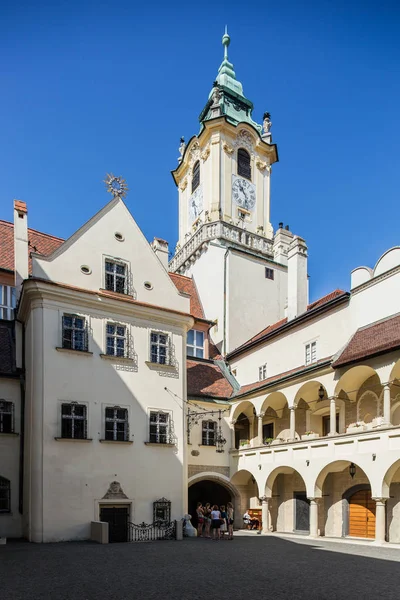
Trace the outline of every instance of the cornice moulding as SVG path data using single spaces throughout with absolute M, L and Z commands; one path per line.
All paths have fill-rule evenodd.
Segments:
M 170 309 L 149 305 L 132 300 L 127 302 L 124 298 L 118 299 L 89 290 L 75 290 L 55 283 L 35 280 L 25 280 L 20 304 L 18 308 L 18 317 L 22 320 L 26 319 L 32 308 L 54 307 L 55 304 L 79 306 L 95 309 L 104 313 L 108 311 L 114 314 L 139 318 L 149 321 L 155 321 L 170 324 L 185 329 L 190 329 L 195 321 L 191 315 Z

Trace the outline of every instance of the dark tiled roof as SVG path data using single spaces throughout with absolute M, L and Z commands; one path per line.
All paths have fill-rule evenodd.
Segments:
M 192 316 L 199 319 L 205 319 L 203 308 L 201 303 L 196 285 L 193 278 L 181 275 L 174 273 L 169 273 L 169 275 L 179 292 L 181 292 L 190 295 L 190 311 Z
M 284 318 L 279 321 L 268 326 L 228 354 L 235 354 L 245 350 L 259 340 L 260 340 L 271 333 L 278 330 L 289 322 L 287 318 Z M 329 302 L 341 296 L 347 296 L 347 292 L 337 289 L 332 292 L 315 301 L 307 306 L 307 312 L 303 314 L 311 313 L 314 310 L 323 306 Z
M 10 271 L 14 271 L 14 225 L 9 222 L 0 220 L 0 269 L 5 269 Z M 28 229 L 29 252 L 34 252 L 46 256 L 50 254 L 60 246 L 64 240 L 32 229 Z M 29 273 L 32 273 L 32 265 L 30 257 L 29 260 Z
M 14 321 L 6 321 L 0 320 L 0 374 L 10 375 L 15 374 L 16 370 L 15 365 L 15 355 L 14 332 Z
M 266 379 L 242 386 L 237 394 L 240 395 L 252 392 L 269 385 L 275 383 L 279 382 L 281 380 L 293 375 L 293 376 L 303 372 L 307 372 L 309 370 L 313 370 L 319 366 L 329 363 L 331 357 L 326 357 L 306 366 L 302 365 L 293 369 L 277 374 Z
M 340 367 L 359 360 L 385 352 L 388 352 L 400 347 L 400 314 L 394 316 L 361 328 L 357 330 L 337 359 L 331 364 L 335 368 Z
M 233 388 L 222 372 L 218 365 L 210 362 L 191 360 L 193 359 L 187 359 L 187 393 L 188 397 L 210 397 L 224 399 L 230 398 L 233 392 Z

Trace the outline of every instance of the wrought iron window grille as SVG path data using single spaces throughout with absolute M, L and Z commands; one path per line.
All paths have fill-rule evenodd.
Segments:
M 211 416 L 218 415 L 218 421 L 217 426 L 215 430 L 215 445 L 217 453 L 224 453 L 224 445 L 226 444 L 226 440 L 223 435 L 221 423 L 222 419 L 222 414 L 225 412 L 229 412 L 229 409 L 222 409 L 211 411 L 205 411 L 191 410 L 190 406 L 188 406 L 187 413 L 187 441 L 190 445 L 190 431 L 193 426 L 198 424 L 201 417 L 206 416 Z
M 176 439 L 173 432 L 173 427 L 172 416 L 170 413 L 161 411 L 150 411 L 149 438 L 149 443 L 171 444 L 171 445 L 176 443 Z
M 105 408 L 105 440 L 116 441 L 129 441 L 129 427 L 128 410 L 117 406 Z
M 10 481 L 4 477 L 0 477 L 0 513 L 7 513 L 11 511 L 11 490 Z
M 85 317 L 73 314 L 64 314 L 62 318 L 62 348 L 88 352 L 88 325 Z
M 164 497 L 162 497 L 153 503 L 153 519 L 154 523 L 158 522 L 169 523 L 171 519 L 171 502 Z
M 14 403 L 3 400 L 0 400 L 0 433 L 14 433 Z
M 112 356 L 124 358 L 131 358 L 129 334 L 127 327 L 124 325 L 110 322 L 106 324 L 106 353 L 108 356 Z
M 206 421 L 202 421 L 202 445 L 209 446 L 216 446 L 216 436 L 218 425 L 216 421 L 208 420 L 204 420 Z
M 170 336 L 164 333 L 152 331 L 150 335 L 150 362 L 163 365 L 173 365 L 173 359 L 172 361 L 173 352 L 172 352 Z
M 130 275 L 128 265 L 120 261 L 109 259 L 105 259 L 105 290 L 123 294 L 129 294 L 130 288 Z
M 79 404 L 75 402 L 70 403 L 63 403 L 61 406 L 61 437 L 68 439 L 87 439 L 87 409 L 86 405 Z
M 237 169 L 238 175 L 243 177 L 251 181 L 251 158 L 249 153 L 243 148 L 239 148 L 237 154 L 237 158 L 238 162 Z

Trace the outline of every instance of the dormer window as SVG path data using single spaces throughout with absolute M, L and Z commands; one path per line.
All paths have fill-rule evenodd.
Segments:
M 251 158 L 249 153 L 243 148 L 239 148 L 237 155 L 237 171 L 238 175 L 243 177 L 251 181 Z
M 200 184 L 200 161 L 197 161 L 194 165 L 193 169 L 192 182 L 192 193 L 195 191 Z

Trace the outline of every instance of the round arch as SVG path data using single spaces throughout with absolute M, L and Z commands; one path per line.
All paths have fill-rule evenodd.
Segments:
M 349 369 L 341 376 L 336 385 L 334 394 L 337 396 L 344 392 L 351 401 L 356 401 L 359 389 L 370 377 L 376 376 L 381 384 L 379 374 L 371 367 L 367 365 L 359 365 Z
M 231 421 L 235 421 L 241 413 L 245 414 L 247 417 L 251 417 L 254 415 L 254 411 L 256 411 L 256 409 L 254 405 L 251 401 L 247 400 L 243 400 L 237 404 L 233 407 L 233 411 L 231 415 Z
M 231 481 L 227 476 L 212 471 L 210 472 L 204 472 L 191 476 L 188 480 L 188 488 L 199 482 L 207 480 L 216 482 L 227 489 L 233 496 L 239 498 L 239 493 L 235 486 L 231 482 Z
M 312 411 L 316 407 L 317 403 L 328 398 L 327 390 L 324 385 L 320 382 L 316 380 L 312 380 L 305 383 L 300 387 L 295 396 L 294 405 L 296 406 L 301 399 L 309 405 Z M 324 393 L 322 400 L 319 397 L 319 391 L 322 386 Z
M 368 480 L 370 486 L 372 490 L 371 478 L 369 474 L 366 469 L 357 462 L 357 463 L 352 460 L 343 459 L 330 462 L 324 467 L 320 471 L 315 480 L 313 495 L 316 498 L 321 498 L 323 494 L 323 486 L 326 478 L 329 473 L 337 473 L 342 471 L 352 463 L 362 471 L 365 475 Z
M 281 392 L 272 392 L 265 398 L 262 404 L 261 408 L 261 412 L 266 412 L 268 408 L 270 408 L 276 411 L 283 410 L 288 403 L 286 396 Z
M 396 379 L 400 380 L 400 359 L 399 359 L 392 368 L 389 380 L 392 381 L 395 379 Z
M 387 470 L 383 477 L 382 482 L 381 488 L 382 492 L 382 498 L 390 498 L 390 486 L 397 471 L 400 467 L 400 459 L 397 459 Z
M 273 498 L 272 497 L 273 486 L 278 475 L 283 474 L 283 475 L 298 474 L 301 478 L 307 491 L 306 479 L 301 472 L 294 468 L 286 465 L 281 465 L 283 466 L 276 467 L 268 476 L 265 483 L 265 496 L 269 498 Z

